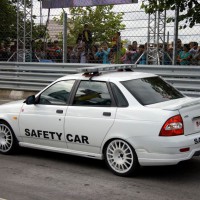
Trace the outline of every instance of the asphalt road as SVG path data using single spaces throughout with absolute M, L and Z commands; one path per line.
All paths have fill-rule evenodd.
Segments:
M 103 161 L 96 160 L 61 154 L 23 148 L 18 154 L 10 156 L 0 155 L 0 199 L 13 200 L 200 200 L 200 157 L 196 157 L 189 161 L 181 163 L 175 166 L 159 167 L 142 167 L 137 177 L 128 178 L 120 177 L 112 174 L 107 168 Z

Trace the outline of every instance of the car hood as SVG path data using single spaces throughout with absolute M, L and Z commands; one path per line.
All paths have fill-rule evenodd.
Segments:
M 10 113 L 19 113 L 23 105 L 24 100 L 18 100 L 20 101 L 15 101 L 7 103 L 0 105 L 0 113 L 5 113 L 3 112 Z

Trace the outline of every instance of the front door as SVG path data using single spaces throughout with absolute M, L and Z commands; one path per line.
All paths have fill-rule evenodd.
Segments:
M 51 86 L 41 93 L 38 97 L 38 102 L 34 105 L 30 105 L 24 104 L 19 119 L 20 133 L 23 139 L 23 142 L 34 144 L 54 147 L 61 148 L 66 148 L 66 144 L 64 130 L 64 120 L 67 109 L 67 106 L 71 90 L 75 80 L 69 80 L 67 81 L 61 81 L 57 82 Z

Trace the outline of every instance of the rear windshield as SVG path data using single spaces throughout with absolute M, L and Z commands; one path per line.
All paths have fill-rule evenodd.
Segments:
M 159 77 L 147 77 L 149 78 L 145 78 L 130 80 L 121 82 L 132 95 L 137 99 L 140 104 L 144 105 L 148 105 L 162 102 L 180 98 L 184 97 L 181 93 L 174 88 Z

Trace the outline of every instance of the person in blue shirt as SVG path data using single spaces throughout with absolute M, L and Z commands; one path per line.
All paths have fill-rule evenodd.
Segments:
M 192 56 L 190 52 L 189 53 L 190 48 L 188 44 L 184 44 L 183 50 L 180 52 L 177 59 L 181 66 L 182 65 L 190 65 L 190 63 Z
M 145 52 L 144 54 L 145 50 L 145 45 L 140 45 L 139 48 L 139 56 L 142 56 L 140 59 L 138 64 L 146 65 L 146 56 L 147 56 Z
M 108 48 L 108 43 L 107 42 L 103 42 L 101 46 L 98 50 L 98 52 L 94 55 L 97 57 L 103 60 L 103 64 L 110 64 L 109 56 L 110 54 L 110 48 Z

